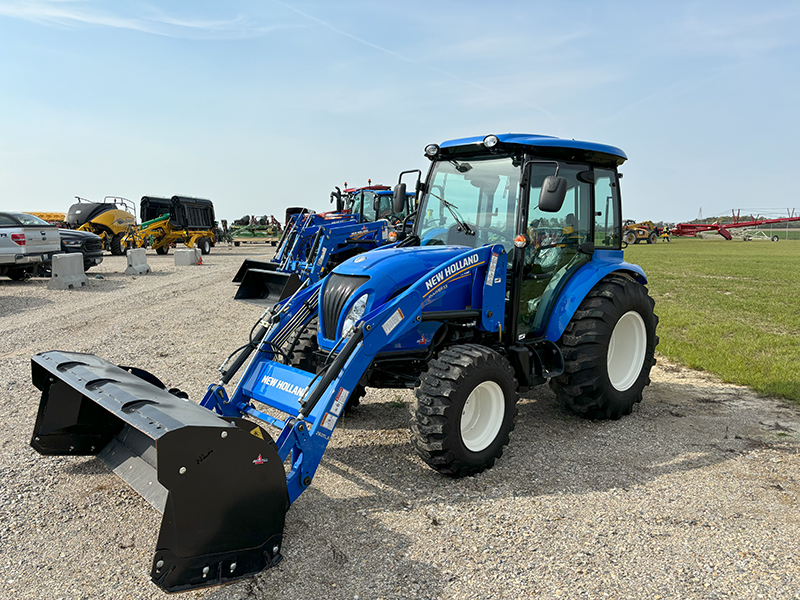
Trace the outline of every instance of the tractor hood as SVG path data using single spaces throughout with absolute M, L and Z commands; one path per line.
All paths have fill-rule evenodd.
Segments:
M 387 297 L 393 295 L 396 289 L 407 287 L 424 275 L 434 270 L 441 264 L 469 250 L 467 246 L 429 246 L 425 247 L 414 247 L 379 249 L 352 258 L 338 266 L 333 272 L 345 275 L 367 275 L 372 279 L 382 279 L 381 284 L 393 289 L 387 289 Z
M 355 314 L 363 315 L 384 304 L 426 275 L 435 273 L 439 266 L 458 256 L 475 249 L 464 246 L 428 246 L 378 249 L 353 257 L 335 268 L 326 278 L 321 290 L 320 313 L 323 338 L 329 340 L 338 340 L 347 316 L 362 296 L 366 296 L 366 302 Z M 457 286 L 468 288 L 465 280 L 446 284 L 426 301 L 432 310 L 442 310 L 438 305 L 442 303 L 447 289 L 451 304 L 459 304 L 453 292 Z

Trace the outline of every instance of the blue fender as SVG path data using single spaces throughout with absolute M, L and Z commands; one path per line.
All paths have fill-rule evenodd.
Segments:
M 545 332 L 544 338 L 554 342 L 561 338 L 563 333 L 580 304 L 593 287 L 604 277 L 610 273 L 617 271 L 629 272 L 641 283 L 646 283 L 647 279 L 643 270 L 640 266 L 625 262 L 622 250 L 596 250 L 591 261 L 580 267 L 564 286 L 552 310 Z

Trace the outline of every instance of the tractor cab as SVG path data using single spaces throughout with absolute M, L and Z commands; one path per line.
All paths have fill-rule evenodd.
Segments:
M 545 337 L 551 314 L 564 286 L 576 271 L 594 259 L 621 261 L 619 176 L 615 168 L 627 158 L 620 149 L 598 144 L 576 143 L 543 136 L 508 134 L 463 140 L 426 147 L 426 154 L 433 163 L 426 181 L 417 183 L 420 194 L 418 217 L 413 235 L 402 245 L 478 247 L 500 243 L 508 253 L 506 280 L 506 333 L 508 342 Z M 405 185 L 401 183 L 395 193 L 405 194 Z

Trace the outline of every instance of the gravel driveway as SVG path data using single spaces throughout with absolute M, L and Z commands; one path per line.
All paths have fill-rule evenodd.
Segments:
M 176 596 L 212 600 L 268 599 L 485 598 L 800 598 L 800 416 L 799 409 L 660 360 L 643 403 L 618 422 L 587 422 L 563 412 L 546 386 L 521 397 L 516 428 L 506 452 L 493 469 L 470 479 L 450 480 L 427 468 L 410 447 L 407 425 L 411 391 L 369 389 L 361 405 L 339 425 L 311 487 L 288 512 L 282 564 L 250 580 Z M 268 254 L 266 245 L 214 249 L 201 266 L 175 268 L 173 257 L 147 253 L 153 274 L 137 277 L 124 276 L 125 257 L 109 257 L 90 273 L 90 287 L 74 291 L 49 291 L 43 278 L 21 283 L 0 279 L 0 387 L 5 393 L 0 432 L 0 599 L 166 599 L 149 580 L 149 567 L 161 516 L 95 458 L 40 457 L 28 445 L 38 404 L 38 392 L 30 382 L 30 357 L 37 352 L 55 349 L 94 353 L 116 363 L 143 367 L 199 401 L 226 355 L 241 344 L 260 313 L 257 308 L 233 301 L 232 276 L 244 258 Z

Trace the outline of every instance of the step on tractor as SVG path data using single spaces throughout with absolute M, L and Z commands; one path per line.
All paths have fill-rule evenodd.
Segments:
M 335 202 L 336 211 L 325 213 L 294 213 L 278 243 L 274 256 L 268 261 L 245 259 L 232 281 L 240 284 L 234 298 L 267 308 L 291 295 L 306 281 L 316 283 L 339 264 L 356 255 L 395 242 L 403 237 L 409 222 L 408 218 L 414 208 L 415 193 L 408 192 L 399 210 L 395 210 L 392 191 L 389 186 L 371 185 L 366 187 L 341 190 L 337 187 L 331 194 L 331 202 Z
M 151 247 L 160 255 L 166 255 L 173 244 L 182 243 L 191 248 L 198 247 L 203 255 L 209 254 L 216 243 L 217 236 L 213 202 L 207 199 L 179 196 L 168 198 L 145 196 L 140 200 L 140 215 L 142 222 L 138 227 L 131 227 L 122 238 L 121 245 L 124 249 L 132 248 Z
M 78 202 L 70 206 L 66 215 L 66 222 L 70 228 L 91 232 L 101 237 L 104 250 L 109 251 L 113 255 L 123 255 L 125 251 L 122 241 L 127 232 L 136 225 L 135 210 L 134 204 L 130 200 L 120 197 L 106 196 L 102 202 L 92 202 L 80 197 L 76 196 Z
M 415 177 L 420 206 L 410 235 L 398 243 L 358 255 L 337 266 L 326 278 L 303 286 L 259 316 L 245 345 L 232 353 L 198 405 L 141 369 L 116 365 L 94 355 L 63 351 L 43 352 L 32 357 L 32 381 L 42 394 L 31 443 L 42 454 L 98 456 L 164 514 L 151 566 L 151 579 L 166 591 L 185 590 L 247 577 L 277 563 L 292 547 L 282 545 L 287 509 L 311 484 L 336 426 L 363 394 L 365 387 L 414 389 L 415 398 L 410 408 L 410 440 L 422 462 L 448 477 L 470 476 L 493 466 L 501 456 L 516 422 L 518 394 L 547 382 L 564 408 L 588 419 L 619 419 L 640 402 L 654 361 L 657 319 L 641 267 L 625 262 L 621 248 L 620 166 L 627 158 L 620 148 L 538 135 L 506 134 L 453 140 L 424 149 L 431 162 L 427 178 Z M 394 193 L 395 209 L 401 210 L 407 187 L 402 175 Z M 244 371 L 231 391 L 226 388 L 241 367 Z

